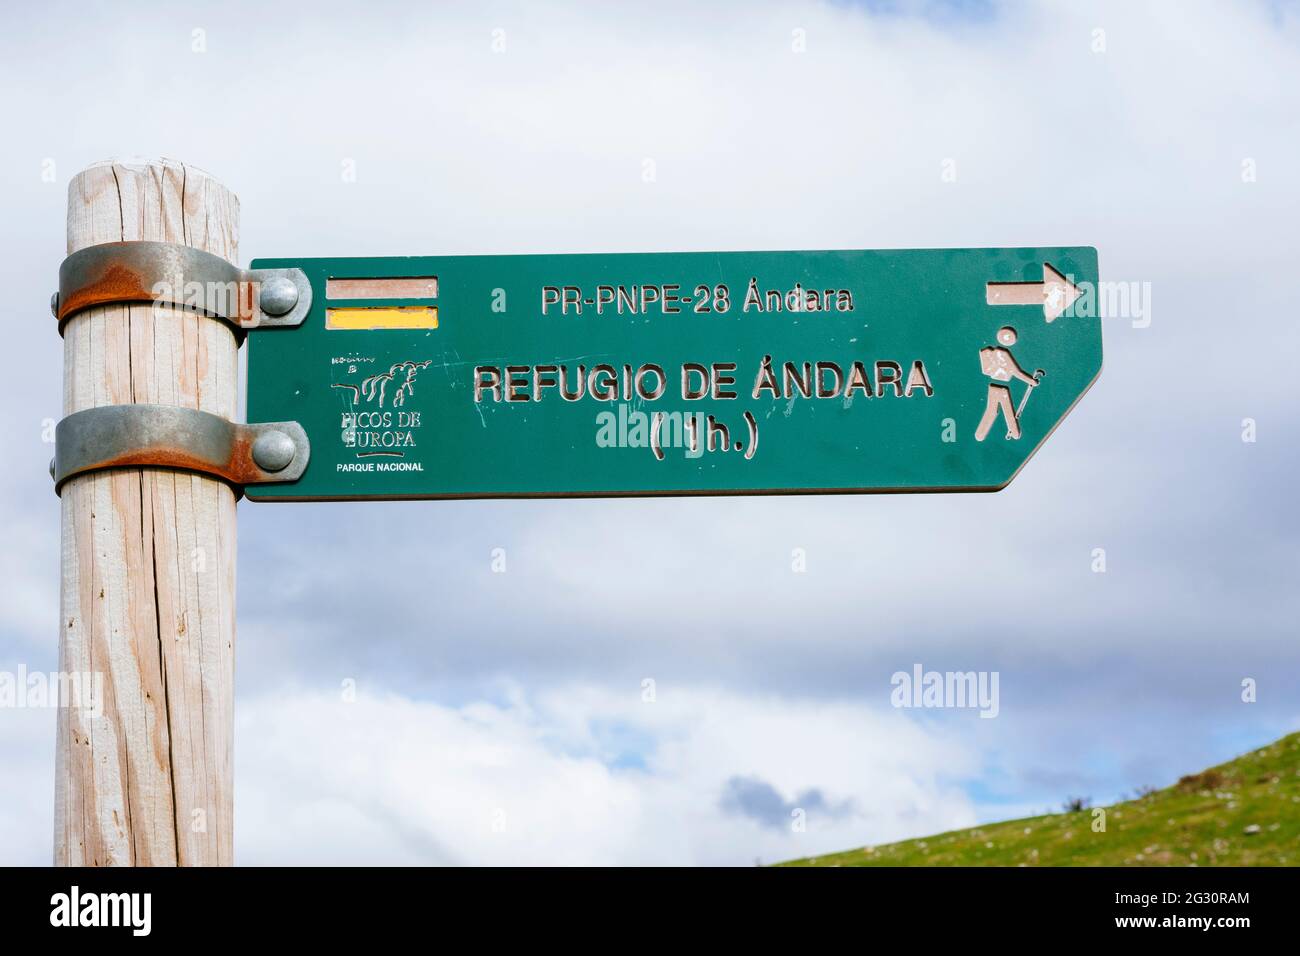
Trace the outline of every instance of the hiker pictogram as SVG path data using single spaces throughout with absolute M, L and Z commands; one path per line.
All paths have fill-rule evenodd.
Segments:
M 986 407 L 975 434 L 976 441 L 984 441 L 999 413 L 1005 418 L 1007 429 L 1005 437 L 1009 440 L 1021 438 L 1020 417 L 1029 395 L 1045 374 L 1042 369 L 1037 369 L 1032 376 L 1019 366 L 1009 349 L 1018 339 L 1014 328 L 1007 326 L 997 330 L 997 341 L 1002 347 L 984 347 L 979 353 L 982 372 L 993 380 L 988 385 Z M 1023 381 L 1027 387 L 1018 407 L 1013 406 L 1009 382 L 1014 378 Z

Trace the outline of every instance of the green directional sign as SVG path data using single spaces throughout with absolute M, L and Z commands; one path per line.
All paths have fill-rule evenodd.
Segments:
M 620 254 L 257 260 L 252 268 L 302 268 L 312 285 L 312 309 L 302 326 L 259 329 L 248 337 L 249 422 L 298 421 L 310 440 L 310 462 L 298 481 L 249 488 L 249 498 L 265 500 L 942 491 L 991 491 L 1008 484 L 1095 380 L 1102 366 L 1096 250 L 1085 247 L 991 249 Z

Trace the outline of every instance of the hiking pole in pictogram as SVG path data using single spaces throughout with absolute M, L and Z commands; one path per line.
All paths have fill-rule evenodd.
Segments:
M 1018 424 L 1021 419 L 1022 414 L 1030 395 L 1035 391 L 1035 387 L 1027 387 L 1016 409 L 1015 418 Z M 1033 375 L 1035 381 L 1040 383 L 1045 375 L 1044 369 L 1036 369 Z M 1009 430 L 1005 436 L 1008 440 L 1012 439 L 1012 435 Z

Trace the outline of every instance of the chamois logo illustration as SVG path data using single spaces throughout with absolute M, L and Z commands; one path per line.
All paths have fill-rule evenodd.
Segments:
M 360 385 L 335 383 L 330 387 L 348 390 L 352 393 L 352 403 L 357 404 L 363 399 L 383 407 L 391 383 L 398 382 L 392 393 L 392 407 L 401 407 L 405 402 L 407 397 L 413 395 L 415 380 L 419 371 L 432 365 L 431 359 L 420 362 L 407 361 L 393 364 L 388 371 L 369 376 L 362 381 Z

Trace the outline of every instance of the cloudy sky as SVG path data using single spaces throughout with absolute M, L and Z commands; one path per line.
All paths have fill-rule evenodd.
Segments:
M 241 197 L 241 258 L 284 256 L 1051 245 L 1097 246 L 1103 277 L 1145 287 L 1148 320 L 1104 319 L 1106 367 L 1098 383 L 1008 490 L 994 495 L 240 505 L 236 763 L 237 861 L 264 863 L 754 863 L 907 837 L 1055 808 L 1070 794 L 1107 802 L 1142 785 L 1160 785 L 1300 727 L 1300 523 L 1294 503 L 1300 340 L 1294 315 L 1295 226 L 1300 214 L 1300 6 L 1281 2 L 658 2 L 642 4 L 317 3 L 291 10 L 244 3 L 24 4 L 7 11 L 0 44 L 6 148 L 0 151 L 9 413 L 0 420 L 7 462 L 0 474 L 0 670 L 52 670 L 57 662 L 58 504 L 48 485 L 46 423 L 60 416 L 61 347 L 45 308 L 63 254 L 67 182 L 81 168 L 108 157 L 167 156 L 207 169 Z M 0 709 L 0 864 L 51 859 L 54 711 Z M 891 674 L 919 663 L 928 669 L 999 672 L 999 716 L 891 708 Z M 1257 680 L 1258 700 L 1242 702 L 1243 679 Z M 493 549 L 505 549 L 507 572 L 492 572 Z

